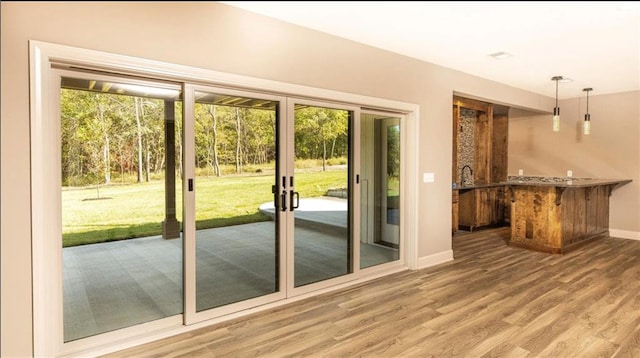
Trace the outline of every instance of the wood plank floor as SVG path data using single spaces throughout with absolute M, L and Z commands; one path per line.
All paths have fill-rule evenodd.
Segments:
M 456 234 L 453 240 L 454 261 L 433 267 L 391 275 L 365 284 L 297 302 L 272 310 L 237 319 L 112 354 L 108 357 L 463 357 L 640 357 L 640 241 L 604 237 L 565 255 L 555 255 L 508 247 L 509 227 Z

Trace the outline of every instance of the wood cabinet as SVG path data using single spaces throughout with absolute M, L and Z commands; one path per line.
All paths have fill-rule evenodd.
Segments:
M 505 188 L 502 186 L 493 187 L 479 188 L 460 190 L 458 208 L 458 227 L 471 231 L 480 227 L 501 225 L 504 223 L 505 209 Z
M 505 189 L 498 184 L 507 181 L 508 147 L 508 107 L 468 98 L 453 96 L 453 132 L 452 181 L 460 191 L 452 195 L 459 195 L 457 202 L 452 204 L 452 226 L 457 225 L 462 229 L 471 230 L 478 227 L 499 225 L 509 222 L 509 212 L 505 210 Z M 457 229 L 452 227 L 452 231 L 456 233 Z M 465 182 L 471 176 L 472 181 Z
M 609 216 L 609 198 L 613 189 L 616 185 L 630 182 L 630 180 L 584 180 L 585 183 L 576 182 L 554 185 L 534 183 L 509 185 L 509 189 L 512 193 L 512 216 L 510 245 L 538 251 L 553 253 L 563 253 L 591 240 L 608 234 Z
M 458 187 L 463 186 L 462 169 L 465 165 L 470 166 L 473 172 L 473 184 L 478 185 L 496 183 L 506 181 L 507 177 L 508 151 L 508 107 L 476 100 L 453 96 L 453 130 L 452 182 L 457 183 Z
M 491 183 L 496 183 L 506 180 L 508 176 L 507 172 L 508 162 L 508 108 L 503 106 L 499 106 L 493 105 L 493 120 L 491 132 L 491 158 L 490 163 L 491 167 L 490 180 Z
M 458 190 L 452 190 L 452 233 L 454 233 L 458 231 L 459 219 L 458 220 L 459 204 L 458 206 L 459 200 L 459 194 Z

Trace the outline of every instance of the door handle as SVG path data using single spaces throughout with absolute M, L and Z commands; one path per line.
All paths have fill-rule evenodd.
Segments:
M 286 200 L 287 192 L 286 190 L 283 190 L 281 196 L 281 211 L 286 211 L 287 209 L 287 204 Z
M 292 212 L 295 209 L 299 208 L 299 192 L 296 192 L 292 190 L 290 193 L 290 206 Z M 294 202 L 294 196 L 295 198 L 295 205 Z
M 278 190 L 276 185 L 272 185 L 273 203 L 274 207 L 276 211 L 279 210 L 279 197 Z

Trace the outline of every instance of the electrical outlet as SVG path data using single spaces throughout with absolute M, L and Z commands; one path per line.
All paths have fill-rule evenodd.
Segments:
M 572 177 L 573 175 L 572 170 L 567 170 L 567 177 Z
M 524 175 L 524 170 L 522 169 L 518 169 L 518 175 L 520 176 Z
M 428 172 L 427 173 L 423 173 L 423 182 L 427 183 L 429 182 L 433 182 L 435 181 L 435 177 L 434 173 Z

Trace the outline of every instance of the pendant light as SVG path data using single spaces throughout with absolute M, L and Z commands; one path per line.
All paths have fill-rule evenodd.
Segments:
M 593 90 L 592 88 L 584 88 L 583 91 L 587 92 L 586 112 L 583 125 L 583 134 L 585 135 L 589 135 L 590 133 L 590 124 L 589 103 L 589 92 Z
M 558 82 L 564 78 L 561 76 L 555 76 L 551 78 L 553 79 L 551 80 L 556 81 L 556 106 L 554 107 L 553 124 L 553 131 L 557 133 L 560 129 L 560 109 L 558 106 Z

